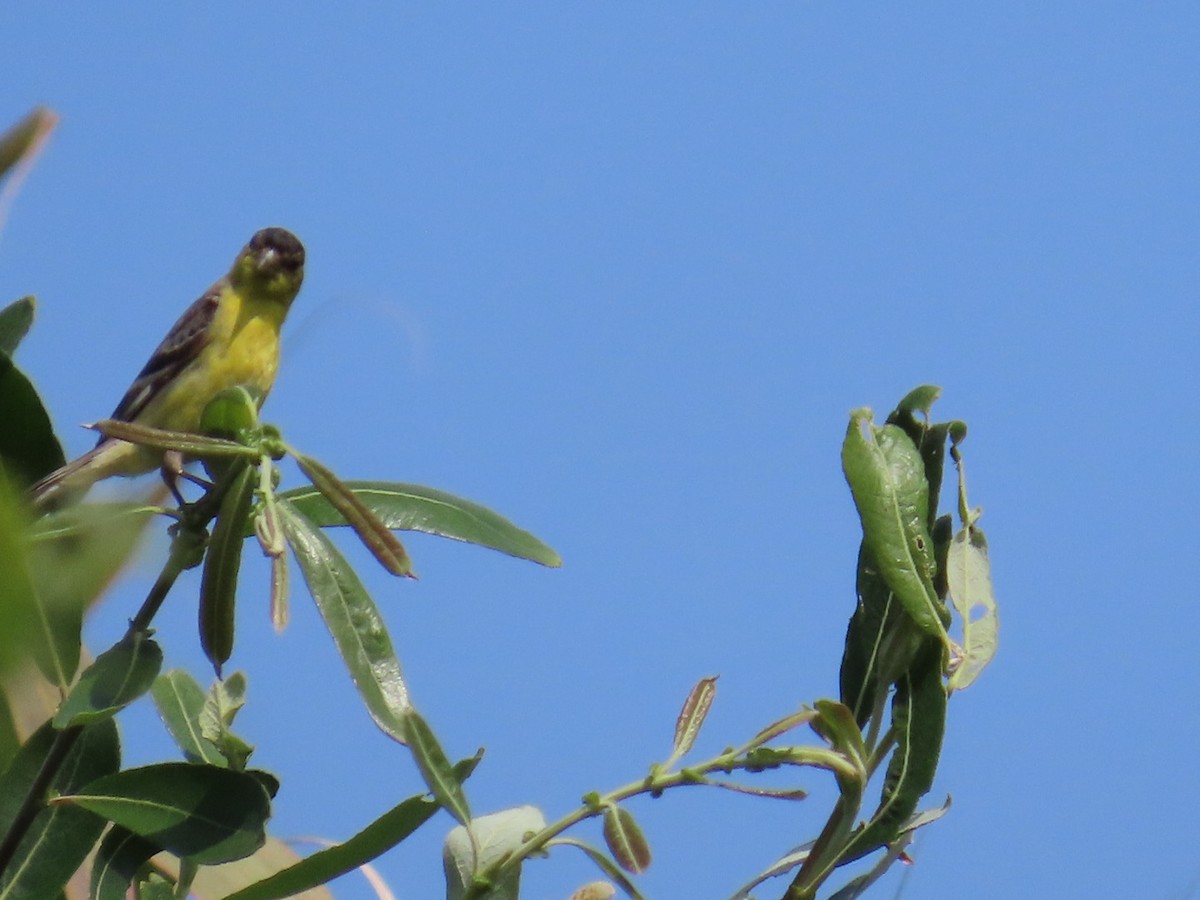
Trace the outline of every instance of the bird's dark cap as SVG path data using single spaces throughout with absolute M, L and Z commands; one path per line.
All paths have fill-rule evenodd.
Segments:
M 248 246 L 250 251 L 258 258 L 272 257 L 280 270 L 298 270 L 303 267 L 305 260 L 305 250 L 298 238 L 288 230 L 280 227 L 269 227 L 260 230 L 253 235 Z

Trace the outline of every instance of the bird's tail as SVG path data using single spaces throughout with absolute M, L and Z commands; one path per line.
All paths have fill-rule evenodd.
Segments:
M 44 512 L 63 507 L 82 497 L 93 483 L 106 475 L 105 457 L 111 452 L 110 442 L 106 441 L 84 454 L 49 474 L 29 488 L 28 495 L 33 508 Z

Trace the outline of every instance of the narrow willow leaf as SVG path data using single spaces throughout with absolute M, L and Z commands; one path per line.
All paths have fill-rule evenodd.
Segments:
M 807 859 L 816 842 L 810 841 L 790 851 L 766 869 L 755 876 L 751 881 L 744 885 L 732 896 L 730 900 L 753 900 L 753 891 L 762 884 L 771 879 L 782 875 L 803 864 Z
M 997 649 L 999 624 L 997 607 L 991 581 L 986 539 L 982 530 L 977 527 L 963 528 L 956 534 L 950 547 L 947 564 L 952 602 L 962 619 L 964 657 L 950 676 L 949 687 L 951 691 L 963 689 L 973 683 L 994 656 Z
M 337 877 L 360 868 L 390 850 L 427 822 L 442 806 L 421 793 L 395 806 L 348 840 L 294 863 L 226 896 L 226 900 L 278 900 L 313 890 Z M 466 781 L 479 763 L 480 754 L 454 764 L 455 779 Z M 204 882 L 203 873 L 196 886 Z
M 413 484 L 369 481 L 348 481 L 344 483 L 388 528 L 422 532 L 474 544 L 551 567 L 561 566 L 561 558 L 555 551 L 531 534 L 486 507 L 435 489 Z M 321 527 L 346 525 L 346 520 L 313 488 L 299 488 L 281 494 Z
M 471 821 L 469 827 L 458 825 L 448 833 L 443 848 L 443 861 L 447 887 L 447 900 L 462 900 L 468 893 L 483 900 L 516 900 L 519 893 L 521 866 L 516 865 L 506 870 L 502 877 L 493 881 L 485 893 L 474 892 L 474 874 L 512 855 L 525 843 L 527 835 L 540 832 L 547 826 L 541 810 L 531 806 L 522 806 L 483 816 Z
M 178 855 L 202 864 L 216 864 L 246 857 L 265 843 L 265 823 L 270 814 L 270 800 L 259 780 L 250 774 L 216 767 L 183 763 L 166 763 L 121 771 L 92 781 L 75 792 L 56 797 L 54 804 L 83 808 L 114 822 Z
M 906 433 L 897 426 L 888 425 L 878 428 L 872 424 L 869 411 L 859 410 L 852 414 L 842 451 L 843 468 L 858 510 L 864 533 L 863 542 L 888 586 L 897 596 L 908 613 L 922 630 L 939 638 L 949 650 L 950 644 L 943 619 L 943 610 L 933 587 L 934 566 L 932 542 L 926 524 L 929 490 L 920 454 Z
M 405 733 L 415 762 L 427 786 L 434 797 L 456 820 L 465 825 L 471 818 L 468 802 L 460 782 L 432 730 L 416 709 L 410 706 L 404 713 Z
M 136 632 L 127 636 L 97 658 L 81 675 L 53 719 L 54 727 L 61 729 L 77 725 L 82 725 L 113 716 L 120 710 L 149 691 L 162 665 L 163 655 L 160 646 L 145 633 Z
M 254 496 L 256 471 L 252 466 L 244 464 L 238 470 L 227 473 L 231 483 L 223 496 L 207 550 L 202 574 L 199 609 L 199 629 L 202 648 L 219 675 L 223 665 L 231 657 L 234 643 L 236 593 L 244 538 Z
M 911 835 L 902 834 L 889 844 L 886 853 L 865 873 L 853 879 L 840 889 L 830 896 L 829 900 L 856 900 L 860 897 L 876 882 L 881 878 L 902 855 L 912 840 Z
M 4 422 L 4 428 L 0 428 L 0 461 L 4 470 L 19 488 L 26 488 L 66 463 L 62 447 L 54 433 L 49 416 L 32 382 L 5 352 L 0 352 L 0 421 Z
M 903 824 L 914 812 L 920 800 L 931 788 L 936 771 L 945 727 L 947 692 L 942 676 L 944 650 L 940 644 L 929 637 L 910 671 L 897 682 L 892 704 L 892 722 L 897 743 L 889 762 L 878 807 L 865 824 L 854 833 L 839 855 L 839 865 L 859 858 L 895 840 Z
M 110 419 L 103 419 L 86 426 L 104 435 L 159 450 L 177 450 L 187 456 L 225 458 L 241 458 L 251 462 L 257 460 L 260 454 L 258 450 L 230 440 L 208 437 L 189 432 L 180 432 L 160 429 L 138 424 Z
M 320 886 L 333 879 L 359 868 L 391 849 L 411 835 L 440 809 L 439 804 L 423 795 L 411 797 L 394 807 L 347 841 L 317 852 L 298 862 L 228 896 L 224 900 L 280 900 Z
M 368 507 L 326 467 L 314 459 L 293 451 L 293 455 L 300 468 L 313 484 L 351 527 L 385 570 L 394 575 L 413 577 L 410 560 L 402 544 Z
M 129 887 L 141 868 L 162 849 L 157 845 L 119 826 L 114 826 L 104 835 L 91 868 L 90 889 L 90 900 L 127 900 Z
M 674 736 L 672 756 L 668 767 L 691 750 L 712 704 L 715 695 L 717 676 L 703 678 L 697 682 L 690 692 L 677 718 Z
M 808 792 L 802 789 L 786 789 L 758 788 L 727 781 L 711 779 L 705 779 L 704 783 L 721 789 L 737 793 L 772 799 L 795 800 L 803 800 L 807 798 Z
M 780 719 L 761 729 L 747 745 L 748 749 L 760 746 L 802 725 L 809 723 L 817 714 L 816 709 L 803 709 Z
M 651 854 L 649 846 L 633 815 L 623 807 L 613 805 L 606 808 L 603 818 L 603 826 L 602 831 L 606 844 L 613 856 L 623 869 L 635 875 L 641 874 L 651 865 Z
M 56 897 L 98 840 L 104 826 L 103 821 L 80 809 L 52 806 L 40 810 L 18 847 L 15 857 L 0 878 L 0 896 L 7 898 L 33 898 Z M 82 729 L 50 787 L 50 793 L 69 792 L 88 782 L 116 771 L 120 763 L 119 741 L 114 720 L 106 719 Z M 48 722 L 32 735 L 0 778 L 0 834 L 6 834 L 19 807 L 33 785 L 47 755 L 61 734 Z
M 11 356 L 30 329 L 34 319 L 36 308 L 35 297 L 27 296 L 11 303 L 7 306 L 0 310 L 0 351 Z
M 168 731 L 189 762 L 223 766 L 227 764 L 225 759 L 202 733 L 201 719 L 206 703 L 206 695 L 199 683 L 187 671 L 176 669 L 158 676 L 152 687 L 151 693 L 158 712 Z
M 33 159 L 58 122 L 58 115 L 46 107 L 36 107 L 14 126 L 0 136 L 0 177 L 4 176 L 20 162 Z
M 610 879 L 632 900 L 644 900 L 643 896 L 617 864 L 599 849 L 585 842 L 573 838 L 561 837 L 549 842 L 550 846 L 571 846 L 581 850 Z
M 944 817 L 949 811 L 952 805 L 952 798 L 948 795 L 942 806 L 921 811 L 909 817 L 899 829 L 900 833 L 906 833 L 920 829 Z
M 405 744 L 404 714 L 411 706 L 406 685 L 382 616 L 351 567 L 329 539 L 287 501 L 277 498 L 280 523 L 294 552 L 307 585 L 359 692 L 377 725 L 393 739 Z

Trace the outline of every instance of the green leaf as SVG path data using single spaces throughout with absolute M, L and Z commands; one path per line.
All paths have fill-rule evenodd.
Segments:
M 404 716 L 411 705 L 399 662 L 381 615 L 353 569 L 329 539 L 289 502 L 279 498 L 278 509 L 280 522 L 310 591 L 358 690 L 377 725 L 389 736 L 401 743 L 406 743 Z
M 879 805 L 866 824 L 857 830 L 839 855 L 838 865 L 855 860 L 894 840 L 907 819 L 913 814 L 920 800 L 931 788 L 936 771 L 945 728 L 947 693 L 942 677 L 944 648 L 937 641 L 927 637 L 926 644 L 908 673 L 897 682 L 892 704 L 892 724 L 896 742 L 886 773 Z
M 345 486 L 389 528 L 427 533 L 482 546 L 516 557 L 553 567 L 561 566 L 561 559 L 555 551 L 535 537 L 494 512 L 478 504 L 431 488 L 405 483 L 368 481 L 346 481 Z M 322 527 L 346 525 L 346 521 L 315 488 L 301 488 L 285 492 L 281 496 L 289 500 L 312 521 Z
M 815 709 L 805 708 L 781 718 L 761 729 L 746 746 L 748 750 L 758 747 L 802 725 L 809 723 L 818 714 Z
M 442 807 L 424 795 L 418 795 L 407 799 L 381 816 L 347 841 L 316 853 L 297 863 L 229 896 L 224 900 L 280 900 L 316 887 L 365 865 L 405 840 L 434 815 Z M 476 757 L 458 762 L 454 768 L 455 776 L 461 781 L 469 777 L 480 759 Z
M 649 846 L 633 815 L 623 807 L 611 805 L 604 810 L 602 831 L 605 842 L 618 864 L 629 873 L 636 875 L 642 874 L 649 866 L 652 860 Z
M 90 900 L 127 900 L 128 888 L 146 863 L 162 849 L 157 845 L 119 826 L 114 826 L 104 836 L 92 866 L 90 882 Z
M 906 611 L 879 571 L 866 547 L 860 545 L 856 586 L 858 602 L 848 626 L 840 672 L 840 699 L 851 710 L 860 728 L 864 726 L 890 687 L 911 665 L 913 659 L 923 643 L 924 635 Z
M 9 671 L 33 654 L 33 642 L 44 636 L 40 628 L 42 612 L 37 601 L 31 573 L 23 511 L 0 470 L 0 607 L 4 612 L 4 627 L 0 629 L 0 672 Z M 68 679 L 65 675 L 58 684 L 65 685 Z M 44 648 L 43 656 L 52 648 Z
M 7 353 L 0 351 L 0 421 L 5 424 L 0 430 L 0 462 L 4 471 L 22 488 L 28 487 L 65 464 L 65 457 L 61 445 L 56 437 L 48 414 L 30 379 L 18 368 Z
M 0 688 L 0 772 L 2 772 L 16 755 L 20 746 L 20 742 L 13 716 L 13 711 L 8 698 L 4 689 Z
M 257 469 L 244 463 L 240 468 L 227 474 L 230 483 L 223 496 L 206 553 L 202 576 L 199 609 L 199 629 L 202 648 L 219 676 L 223 665 L 232 655 L 235 632 L 235 611 L 237 584 L 242 552 L 254 494 Z
M 932 542 L 926 524 L 929 501 L 929 488 L 920 454 L 907 434 L 900 427 L 889 425 L 878 428 L 872 424 L 869 410 L 859 410 L 852 414 L 842 452 L 843 468 L 858 510 L 864 533 L 863 542 L 884 580 L 922 630 L 939 638 L 949 650 L 950 642 L 942 616 L 947 613 L 936 595 L 933 583 L 935 568 Z
M 18 846 L 15 857 L 0 878 L 0 897 L 4 900 L 35 900 L 56 896 L 79 867 L 99 838 L 104 826 L 103 821 L 82 810 L 50 805 L 41 809 Z M 115 723 L 109 718 L 82 729 L 68 751 L 58 772 L 50 786 L 51 793 L 72 791 L 82 784 L 116 771 L 120 765 L 119 742 Z M 67 740 L 47 722 L 32 735 L 0 778 L 0 835 L 7 833 L 23 801 L 32 788 L 46 758 L 58 741 Z
M 857 781 L 860 787 L 867 779 L 867 754 L 862 735 L 851 710 L 839 702 L 824 699 L 816 701 L 814 705 L 819 715 L 809 722 L 814 731 L 824 738 L 858 770 L 859 775 Z
M 354 531 L 384 569 L 393 575 L 413 577 L 410 560 L 402 544 L 368 507 L 329 469 L 311 457 L 292 451 L 293 456 L 301 469 L 328 502 Z
M 915 412 L 920 412 L 926 419 L 930 413 L 933 403 L 941 396 L 941 387 L 934 385 L 921 385 L 911 391 L 898 403 L 896 413 L 906 413 L 911 415 Z
M 31 527 L 30 566 L 38 599 L 38 638 L 31 645 L 35 662 L 48 679 L 64 687 L 72 680 L 79 664 L 83 612 L 99 595 L 133 554 L 138 539 L 150 517 L 125 513 L 121 507 L 88 504 L 78 505 L 38 520 Z
M 447 889 L 447 900 L 461 900 L 473 883 L 475 873 L 487 869 L 514 853 L 524 844 L 526 835 L 542 831 L 547 826 L 541 810 L 531 806 L 522 806 L 479 817 L 471 821 L 469 829 L 460 824 L 450 831 L 444 843 L 443 858 Z M 520 863 L 505 869 L 500 879 L 493 882 L 487 891 L 471 895 L 481 900 L 518 900 L 521 870 Z
M 962 619 L 964 656 L 951 675 L 948 686 L 951 691 L 962 689 L 974 682 L 996 653 L 998 640 L 998 612 L 991 581 L 986 539 L 982 530 L 974 526 L 961 530 L 955 535 L 948 554 L 947 567 L 952 602 Z
M 212 766 L 183 763 L 166 763 L 126 770 L 94 780 L 76 792 L 64 794 L 54 802 L 84 808 L 114 822 L 178 855 L 202 864 L 219 864 L 248 856 L 265 843 L 265 825 L 270 813 L 270 800 L 260 781 L 250 774 Z
M 673 753 L 663 768 L 669 768 L 679 759 L 691 750 L 711 707 L 715 695 L 717 676 L 702 678 L 692 688 L 677 718 L 673 742 Z
M 229 767 L 238 770 L 244 769 L 254 747 L 232 732 L 231 727 L 236 715 L 245 704 L 246 680 L 244 673 L 237 672 L 223 680 L 219 680 L 213 684 L 204 703 L 199 720 L 202 737 L 220 753 Z M 268 792 L 275 795 L 269 787 Z
M 63 729 L 70 726 L 87 724 L 113 715 L 148 691 L 161 668 L 163 653 L 157 642 L 145 634 L 136 632 L 124 638 L 111 648 L 100 655 L 82 674 L 53 719 L 56 728 Z
M 461 784 L 432 730 L 416 709 L 410 706 L 404 713 L 405 732 L 413 758 L 427 786 L 435 799 L 460 823 L 465 824 L 471 820 L 469 805 Z
M 225 758 L 202 733 L 201 717 L 206 705 L 206 695 L 199 683 L 184 670 L 176 669 L 161 675 L 154 682 L 151 691 L 156 707 L 168 731 L 189 762 L 221 766 L 227 766 Z
M 58 117 L 54 112 L 44 107 L 37 107 L 0 137 L 0 177 L 4 176 L 21 161 L 32 158 L 37 152 L 57 123 Z
M 11 303 L 7 306 L 0 310 L 0 351 L 11 356 L 15 351 L 20 342 L 28 332 L 33 322 L 36 308 L 35 297 L 27 296 Z

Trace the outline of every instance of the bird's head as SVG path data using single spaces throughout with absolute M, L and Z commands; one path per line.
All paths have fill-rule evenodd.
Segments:
M 290 304 L 300 289 L 304 273 L 305 251 L 300 241 L 288 230 L 277 227 L 268 227 L 257 232 L 239 254 L 230 272 L 230 282 L 237 289 Z

